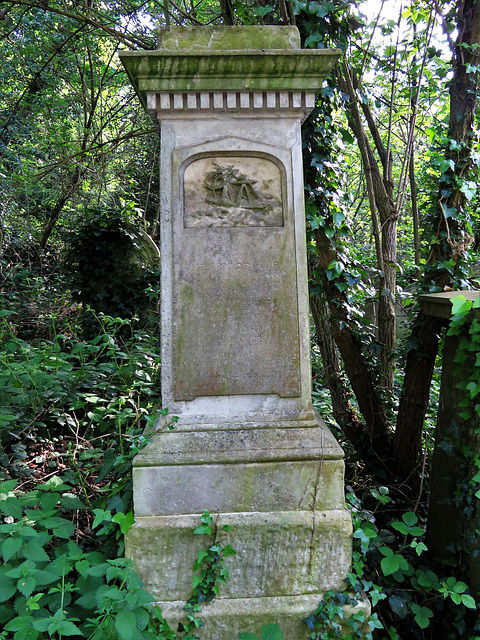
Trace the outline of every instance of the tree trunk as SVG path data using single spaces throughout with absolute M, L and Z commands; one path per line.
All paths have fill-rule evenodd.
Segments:
M 431 273 L 428 266 L 424 276 L 425 284 L 435 284 L 440 291 L 454 283 L 451 273 L 446 269 L 438 268 L 438 263 L 450 260 L 457 262 L 463 257 L 467 242 L 461 221 L 451 215 L 447 219 L 445 211 L 454 207 L 459 214 L 465 205 L 465 195 L 460 189 L 462 180 L 467 178 L 472 167 L 471 152 L 474 134 L 473 130 L 477 90 L 477 72 L 467 73 L 467 64 L 477 67 L 480 56 L 480 3 L 475 0 L 463 0 L 457 11 L 457 22 L 458 38 L 455 46 L 453 60 L 453 76 L 450 86 L 450 113 L 448 137 L 460 145 L 460 150 L 451 151 L 449 145 L 445 152 L 445 158 L 455 160 L 454 168 L 443 174 L 439 186 L 439 198 L 433 225 L 437 232 L 429 257 L 429 263 L 436 265 Z M 413 345 L 408 354 L 404 381 L 397 418 L 394 448 L 398 470 L 406 477 L 416 468 L 420 440 L 427 406 L 432 375 L 438 348 L 438 335 L 441 325 L 438 319 L 426 317 L 420 312 L 412 332 L 411 341 Z
M 374 377 L 368 368 L 364 359 L 360 342 L 351 329 L 347 311 L 347 302 L 344 294 L 340 293 L 333 282 L 328 280 L 324 275 L 330 263 L 336 257 L 332 253 L 330 241 L 321 229 L 316 229 L 315 234 L 315 243 L 319 262 L 320 272 L 323 276 L 322 285 L 326 294 L 329 307 L 330 331 L 343 359 L 345 370 L 353 390 L 366 425 L 366 430 L 375 451 L 384 455 L 390 451 L 388 424 L 383 404 L 374 382 Z
M 81 170 L 78 167 L 71 176 L 69 181 L 60 198 L 51 211 L 45 228 L 43 232 L 40 244 L 41 249 L 45 249 L 46 245 L 66 203 L 79 187 L 83 178 Z
M 342 374 L 340 361 L 335 343 L 332 338 L 329 317 L 329 311 L 327 303 L 318 295 L 310 295 L 310 306 L 315 328 L 315 338 L 320 351 L 326 383 L 331 397 L 333 417 L 348 439 L 356 446 L 363 442 L 365 430 L 365 424 L 360 421 L 350 402 L 348 389 Z
M 359 85 L 358 80 L 344 62 L 339 80 L 342 91 L 350 96 L 348 106 L 350 114 L 349 124 L 357 140 L 365 171 L 367 187 L 373 220 L 378 210 L 381 227 L 381 245 L 380 249 L 381 257 L 378 266 L 380 274 L 379 286 L 378 339 L 382 346 L 380 356 L 382 378 L 380 383 L 391 395 L 393 391 L 394 379 L 394 372 L 392 360 L 392 352 L 395 345 L 396 332 L 395 313 L 397 221 L 398 217 L 392 195 L 391 156 L 384 146 L 368 105 L 362 106 L 363 111 L 383 168 L 383 176 L 362 124 L 356 90 Z

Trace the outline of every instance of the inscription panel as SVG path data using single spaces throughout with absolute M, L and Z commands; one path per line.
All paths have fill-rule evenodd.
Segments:
M 284 398 L 300 396 L 299 334 L 294 239 L 293 229 L 288 225 L 259 227 L 244 223 L 215 226 L 189 226 L 184 223 L 175 226 L 174 258 L 173 316 L 175 320 L 173 328 L 174 400 L 192 400 L 197 397 L 247 394 L 277 394 Z M 225 163 L 225 158 L 219 158 L 219 164 Z M 249 159 L 241 158 L 247 165 Z

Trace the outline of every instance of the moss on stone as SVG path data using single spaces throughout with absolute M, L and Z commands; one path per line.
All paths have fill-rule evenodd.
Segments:
M 198 27 L 173 27 L 169 29 L 159 28 L 157 32 L 158 38 L 158 49 L 169 50 L 192 50 L 199 51 L 207 49 L 225 50 L 256 49 L 300 49 L 300 36 L 297 28 L 290 26 L 237 26 L 233 27 L 215 26 L 200 26 Z

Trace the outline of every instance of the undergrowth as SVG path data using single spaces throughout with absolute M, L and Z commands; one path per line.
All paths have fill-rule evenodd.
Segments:
M 0 318 L 0 638 L 7 640 L 42 640 L 46 638 L 78 637 L 93 640 L 194 640 L 201 623 L 201 607 L 215 597 L 228 574 L 224 560 L 234 550 L 215 546 L 199 550 L 191 594 L 180 629 L 171 630 L 124 555 L 123 537 L 133 522 L 131 470 L 133 456 L 147 443 L 160 403 L 159 361 L 157 339 L 152 332 L 134 330 L 130 321 L 96 314 L 100 332 L 89 340 L 80 339 L 78 316 L 62 313 L 69 300 L 59 296 L 61 307 L 54 305 L 55 293 L 42 292 L 50 311 L 41 318 L 42 335 L 23 334 L 21 327 L 22 304 L 17 292 L 39 286 L 38 278 L 24 280 L 17 274 L 14 293 L 3 292 Z M 423 478 L 417 496 L 400 484 L 386 484 L 380 463 L 378 476 L 365 474 L 359 453 L 343 441 L 347 454 L 347 502 L 352 513 L 354 529 L 353 563 L 343 593 L 328 592 L 314 612 L 306 618 L 306 636 L 312 640 L 328 640 L 339 637 L 399 640 L 445 638 L 477 638 L 477 602 L 456 567 L 436 563 L 429 557 L 425 542 L 428 482 L 428 463 L 422 468 Z M 480 391 L 474 368 L 464 386 L 474 407 L 463 411 L 479 411 L 476 396 Z M 333 430 L 328 401 L 318 384 L 313 395 Z M 277 625 L 267 625 L 260 631 L 261 639 L 281 639 L 282 633 Z M 205 511 L 196 531 L 198 535 L 211 531 L 212 516 Z M 426 462 L 431 452 L 434 426 L 432 418 L 427 424 Z M 363 608 L 354 608 L 368 597 L 374 612 L 366 619 Z M 243 633 L 240 637 L 250 640 L 257 636 Z M 480 467 L 476 456 L 472 465 Z

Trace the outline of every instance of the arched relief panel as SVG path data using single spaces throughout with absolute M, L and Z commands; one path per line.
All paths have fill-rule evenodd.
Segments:
M 276 395 L 287 398 L 301 396 L 300 351 L 295 240 L 287 199 L 286 171 L 279 158 L 263 152 L 230 148 L 190 155 L 184 158 L 179 168 L 180 205 L 175 226 L 173 261 L 175 274 L 172 294 L 173 312 L 173 392 L 175 401 L 187 401 L 206 396 L 255 395 Z
M 183 227 L 188 228 L 215 228 L 248 226 L 255 227 L 284 227 L 285 189 L 285 169 L 276 158 L 263 154 L 232 152 L 202 154 L 189 159 L 183 170 Z

